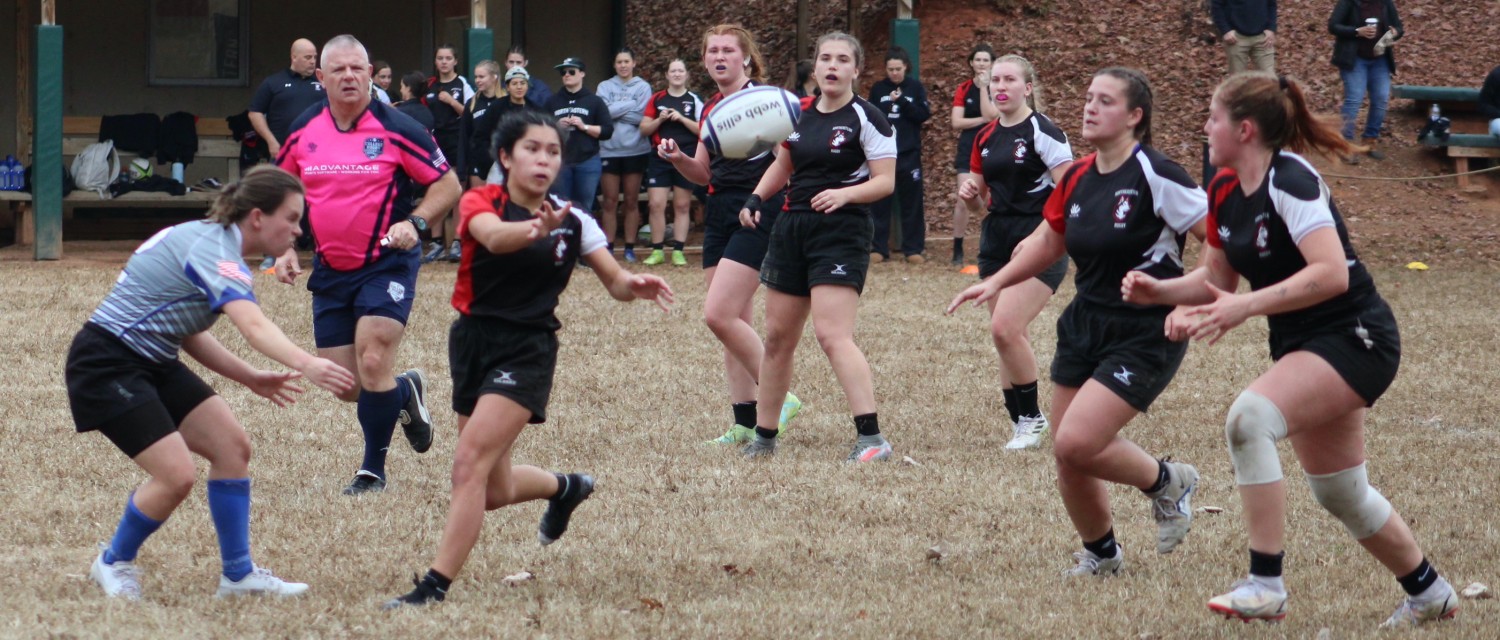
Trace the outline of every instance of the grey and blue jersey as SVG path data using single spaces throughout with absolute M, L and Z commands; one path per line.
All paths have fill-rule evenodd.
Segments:
M 90 321 L 119 338 L 134 351 L 154 363 L 176 360 L 184 338 L 211 328 L 224 304 L 234 300 L 256 300 L 253 294 L 251 272 L 242 255 L 242 233 L 236 225 L 226 227 L 211 221 L 203 220 L 184 223 L 164 229 L 141 245 L 127 263 L 109 294 L 91 316 Z

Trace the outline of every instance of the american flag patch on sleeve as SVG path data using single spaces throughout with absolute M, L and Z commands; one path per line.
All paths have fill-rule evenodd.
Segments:
M 228 279 L 239 281 L 247 285 L 254 284 L 247 267 L 241 263 L 230 260 L 222 260 L 217 263 L 217 270 L 220 275 Z

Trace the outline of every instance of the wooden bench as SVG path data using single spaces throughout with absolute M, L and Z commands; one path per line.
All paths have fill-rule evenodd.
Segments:
M 228 125 L 224 117 L 199 117 L 196 128 L 199 141 L 194 163 L 186 166 L 184 181 L 191 186 L 204 178 L 213 177 L 226 184 L 240 177 L 240 143 L 232 139 Z M 216 196 L 215 192 L 191 190 L 182 196 L 174 196 L 160 192 L 129 192 L 114 198 L 102 198 L 94 191 L 76 190 L 63 197 L 64 219 L 72 219 L 72 209 L 83 207 L 106 208 L 183 208 L 207 210 Z M 98 141 L 100 116 L 64 116 L 63 121 L 63 154 L 65 167 L 70 167 L 72 160 L 88 146 Z M 34 240 L 34 219 L 29 192 L 0 191 L 0 201 L 9 205 L 16 225 L 15 243 L 28 246 Z M 121 165 L 126 165 L 134 157 L 131 153 L 121 151 Z
M 1446 154 L 1453 159 L 1456 173 L 1463 174 L 1469 172 L 1469 158 L 1483 158 L 1500 159 L 1500 139 L 1488 133 L 1488 124 L 1478 113 L 1479 89 L 1463 87 L 1433 87 L 1410 85 L 1393 86 L 1392 97 L 1413 100 L 1425 114 L 1433 104 L 1438 105 L 1442 114 L 1450 119 L 1450 136 L 1445 140 L 1427 136 L 1418 141 L 1427 146 L 1446 149 Z M 1468 175 L 1459 175 L 1456 180 L 1461 191 L 1484 191 L 1484 186 L 1472 185 Z

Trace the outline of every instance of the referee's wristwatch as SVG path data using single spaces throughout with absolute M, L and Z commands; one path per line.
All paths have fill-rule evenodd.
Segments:
M 425 219 L 416 215 L 410 215 L 406 221 L 410 222 L 419 234 L 428 231 L 429 226 Z

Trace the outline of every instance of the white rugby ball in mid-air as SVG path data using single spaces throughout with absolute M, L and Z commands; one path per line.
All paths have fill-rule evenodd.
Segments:
M 723 157 L 737 159 L 753 158 L 764 154 L 789 137 L 800 117 L 800 100 L 791 92 L 774 86 L 758 86 L 741 90 L 723 99 L 710 110 L 700 129 L 701 140 L 713 152 Z

